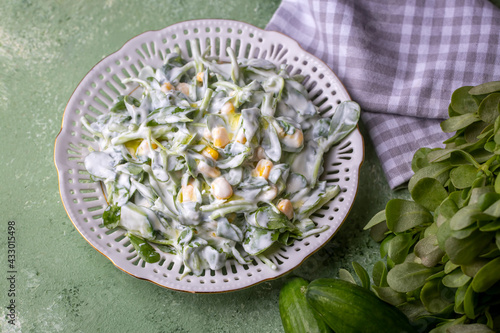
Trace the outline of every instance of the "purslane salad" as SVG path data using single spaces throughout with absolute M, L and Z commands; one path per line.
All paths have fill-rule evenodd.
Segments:
M 302 77 L 289 75 L 284 65 L 279 67 L 264 59 L 237 59 L 232 49 L 226 49 L 231 61 L 224 64 L 193 47 L 193 60 L 186 61 L 179 50 L 166 56 L 163 68 L 144 67 L 136 78 L 128 78 L 122 83 L 140 86 L 133 93 L 119 97 L 110 110 L 91 123 L 82 117 L 83 126 L 98 140 L 99 151 L 92 150 L 85 159 L 85 166 L 94 181 L 103 181 L 109 205 L 103 213 L 103 224 L 108 228 L 122 227 L 141 259 L 152 264 L 162 259 L 159 251 L 175 254 L 182 258 L 186 273 L 201 274 L 206 269 L 217 270 L 223 268 L 227 259 L 233 258 L 241 264 L 250 263 L 256 256 L 276 269 L 264 252 L 277 243 L 289 245 L 295 241 L 326 230 L 327 226 L 319 227 L 310 219 L 311 215 L 341 192 L 338 185 L 330 186 L 318 179 L 323 170 L 323 155 L 356 127 L 360 113 L 359 105 L 350 101 L 339 104 L 331 118 L 323 118 L 308 97 L 308 92 L 301 83 Z

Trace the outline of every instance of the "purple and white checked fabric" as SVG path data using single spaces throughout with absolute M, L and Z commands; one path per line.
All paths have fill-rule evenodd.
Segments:
M 463 85 L 476 85 L 487 81 L 500 80 L 500 10 L 487 0 L 428 1 L 420 0 L 399 1 L 395 0 L 284 0 L 266 28 L 284 33 L 299 42 L 304 49 L 320 58 L 338 75 L 353 99 L 359 103 L 363 110 L 362 118 L 373 141 L 391 188 L 395 188 L 405 183 L 412 176 L 411 161 L 414 152 L 421 147 L 440 147 L 449 135 L 442 133 L 439 123 L 446 118 L 452 92 Z

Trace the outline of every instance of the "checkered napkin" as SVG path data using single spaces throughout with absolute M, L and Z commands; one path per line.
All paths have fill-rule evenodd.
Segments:
M 487 81 L 500 80 L 500 10 L 487 0 L 428 1 L 420 0 L 284 0 L 266 28 L 279 31 L 297 40 L 304 49 L 320 58 L 336 73 L 354 100 L 360 104 L 363 110 L 362 119 L 374 144 L 391 188 L 395 188 L 405 183 L 412 176 L 411 161 L 414 152 L 421 147 L 440 147 L 445 139 L 451 135 L 442 133 L 439 123 L 446 118 L 452 92 L 463 85 L 476 85 Z

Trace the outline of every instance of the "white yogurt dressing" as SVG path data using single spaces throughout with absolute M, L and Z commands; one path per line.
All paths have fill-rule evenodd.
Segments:
M 287 240 L 301 239 L 316 227 L 313 221 L 305 223 L 296 217 L 307 217 L 335 195 L 336 189 L 318 182 L 319 172 L 310 169 L 327 149 L 316 150 L 318 143 L 311 144 L 302 140 L 312 137 L 309 131 L 320 118 L 316 108 L 308 99 L 307 90 L 284 70 L 267 61 L 238 59 L 228 50 L 232 60 L 230 65 L 217 63 L 203 57 L 195 48 L 193 61 L 188 62 L 182 59 L 179 52 L 170 54 L 160 70 L 145 66 L 136 78 L 130 78 L 123 82 L 142 86 L 142 95 L 120 97 L 109 113 L 90 124 L 82 118 L 83 125 L 98 140 L 100 151 L 92 151 L 85 159 L 85 166 L 93 179 L 103 181 L 110 206 L 104 216 L 104 224 L 114 228 L 113 221 L 119 220 L 118 226 L 152 244 L 161 244 L 161 248 L 182 257 L 187 273 L 201 274 L 205 269 L 218 269 L 224 266 L 226 259 L 233 258 L 243 264 L 252 260 L 252 256 L 261 255 L 284 235 Z M 294 217 L 289 218 L 276 207 L 282 198 L 290 198 L 294 204 Z M 213 196 L 215 190 L 225 196 L 221 198 Z M 359 110 L 355 107 L 343 108 L 348 111 Z M 306 205 L 308 210 L 299 207 L 298 202 Z M 225 180 L 213 183 L 214 179 L 221 177 Z M 258 164 L 264 158 L 271 162 Z

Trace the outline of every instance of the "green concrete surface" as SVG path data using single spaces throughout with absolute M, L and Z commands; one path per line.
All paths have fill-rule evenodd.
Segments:
M 160 29 L 183 20 L 203 18 L 222 18 L 240 20 L 264 28 L 279 5 L 279 0 L 240 0 L 152 1 L 84 0 L 62 1 L 0 0 L 0 203 L 0 332 L 282 332 L 278 306 L 279 291 L 286 278 L 263 283 L 242 291 L 213 295 L 195 295 L 171 291 L 132 277 L 116 268 L 110 261 L 91 247 L 76 230 L 67 216 L 60 199 L 56 172 L 53 161 L 54 140 L 59 131 L 65 106 L 73 91 L 85 74 L 101 59 L 120 48 L 127 40 L 145 31 Z M 349 268 L 352 261 L 358 261 L 369 269 L 378 258 L 378 247 L 361 228 L 371 216 L 383 208 L 389 198 L 406 195 L 389 189 L 370 141 L 361 125 L 366 145 L 366 159 L 362 168 L 358 196 L 350 216 L 333 240 L 293 272 L 298 275 L 310 279 L 336 276 L 340 267 Z M 8 295 L 10 287 L 8 253 L 9 221 L 15 221 L 15 298 Z M 9 299 L 15 299 L 15 325 L 9 324 Z

